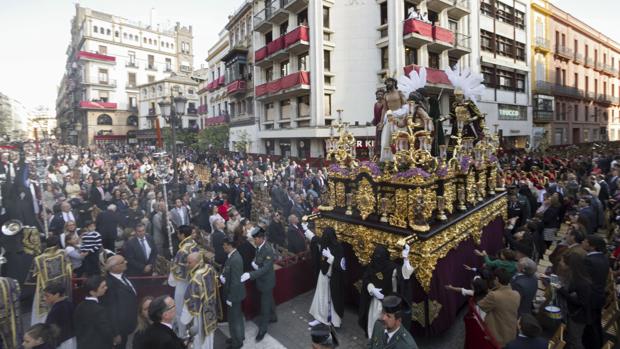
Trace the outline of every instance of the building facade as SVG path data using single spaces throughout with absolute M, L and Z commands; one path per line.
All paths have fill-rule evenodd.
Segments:
M 229 36 L 229 32 L 224 29 L 220 33 L 218 40 L 208 51 L 208 55 L 207 59 L 208 67 L 207 79 L 202 84 L 199 91 L 201 103 L 201 117 L 204 121 L 204 127 L 227 124 L 229 119 L 228 93 L 226 83 L 226 67 L 223 58 L 228 54 L 230 45 Z
M 76 3 L 76 13 L 71 23 L 71 41 L 67 49 L 66 72 L 62 79 L 58 92 L 56 111 L 63 141 L 83 145 L 91 144 L 95 142 L 127 142 L 127 132 L 134 131 L 138 128 L 138 111 L 139 85 L 150 83 L 166 78 L 173 73 L 190 76 L 193 70 L 193 40 L 192 27 L 183 27 L 178 23 L 172 28 L 164 29 L 157 25 L 144 25 L 113 15 L 81 7 Z
M 476 44 L 479 48 L 480 70 L 484 78 L 485 90 L 479 103 L 480 111 L 486 114 L 486 124 L 492 131 L 495 125 L 502 136 L 504 148 L 525 148 L 531 146 L 532 124 L 532 109 L 530 85 L 529 50 L 529 0 L 479 0 L 471 3 L 475 6 L 480 6 L 474 10 L 480 15 L 474 20 L 478 22 L 475 38 Z
M 30 110 L 24 106 L 21 102 L 6 95 L 0 93 L 0 141 L 6 141 L 23 140 L 27 138 L 31 135 L 29 131 L 29 120 L 31 116 Z
M 56 126 L 57 126 L 55 115 L 45 106 L 38 106 L 32 110 L 29 114 L 28 124 L 29 138 L 35 139 L 34 129 L 38 130 L 37 131 L 37 137 L 40 139 L 47 139 L 55 137 Z
M 259 151 L 276 155 L 306 157 L 325 156 L 326 141 L 330 136 L 332 122 L 346 122 L 358 140 L 359 151 L 366 152 L 373 148 L 375 128 L 369 125 L 373 117 L 376 89 L 382 87 L 384 78 L 390 76 L 398 76 L 420 67 L 427 67 L 428 75 L 427 91 L 431 95 L 440 96 L 441 108 L 447 114 L 452 87 L 443 69 L 453 66 L 464 68 L 477 64 L 472 51 L 471 29 L 475 22 L 470 19 L 471 7 L 469 1 L 420 0 L 346 1 L 318 0 L 254 1 L 255 114 L 259 120 Z M 427 19 L 422 20 L 412 15 L 412 9 L 417 13 L 426 14 Z
M 531 58 L 533 70 L 534 120 L 535 125 L 545 131 L 549 143 L 554 145 L 609 140 L 620 140 L 620 82 L 619 78 L 620 64 L 620 45 L 581 21 L 545 0 L 532 0 L 532 26 L 531 30 L 533 53 Z

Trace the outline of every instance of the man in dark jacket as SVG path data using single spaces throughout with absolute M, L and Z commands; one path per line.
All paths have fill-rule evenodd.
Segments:
M 292 214 L 288 216 L 289 226 L 287 232 L 287 247 L 288 251 L 295 254 L 306 251 L 306 243 L 304 235 L 304 232 L 299 225 L 299 219 L 296 215 Z
M 115 255 L 107 259 L 106 264 L 107 275 L 106 280 L 109 289 L 101 300 L 101 304 L 105 307 L 107 314 L 112 326 L 113 332 L 116 337 L 120 337 L 117 348 L 124 349 L 126 344 L 128 335 L 134 332 L 137 325 L 137 317 L 136 317 L 138 306 L 136 290 L 133 285 L 124 274 L 127 268 L 127 263 L 124 257 L 120 255 Z
M 521 296 L 518 311 L 519 315 L 531 313 L 533 301 L 538 288 L 538 282 L 535 274 L 537 266 L 535 262 L 529 258 L 525 257 L 519 259 L 517 266 L 517 272 L 513 277 L 511 281 L 512 289 L 518 292 Z
M 212 233 L 211 238 L 212 247 L 214 251 L 215 255 L 214 259 L 217 264 L 222 267 L 226 261 L 227 257 L 226 253 L 223 247 L 223 243 L 226 238 L 226 234 L 223 232 L 224 226 L 225 228 L 225 223 L 223 219 L 219 219 L 214 222 L 215 231 Z
M 579 216 L 583 218 L 587 224 L 586 229 L 588 234 L 592 234 L 596 232 L 597 228 L 597 221 L 595 212 L 591 204 L 591 199 L 587 197 L 583 197 L 579 199 L 578 208 L 579 206 Z
M 601 325 L 602 310 L 606 302 L 607 295 L 606 288 L 610 266 L 608 258 L 605 254 L 606 244 L 602 238 L 596 235 L 590 235 L 583 241 L 582 246 L 587 252 L 584 262 L 586 270 L 592 281 L 591 293 L 592 295 L 591 309 L 592 313 L 592 323 L 585 326 L 583 338 L 588 340 L 583 343 L 586 348 L 600 348 L 603 344 L 603 331 Z
M 94 275 L 87 279 L 83 286 L 84 290 L 88 296 L 76 307 L 74 314 L 74 323 L 77 342 L 77 349 L 109 349 L 115 344 L 120 343 L 120 338 L 114 338 L 112 326 L 107 316 L 105 308 L 99 304 L 98 298 L 103 296 L 107 290 L 107 285 L 105 279 L 99 275 Z
M 131 238 L 124 244 L 123 253 L 127 260 L 127 274 L 133 276 L 148 276 L 152 275 L 157 259 L 157 250 L 152 236 L 146 234 L 146 228 L 144 224 L 138 223 L 135 228 L 135 236 Z
M 148 312 L 150 320 L 154 322 L 145 330 L 144 337 L 145 338 L 142 347 L 133 349 L 185 349 L 186 345 L 175 333 L 172 329 L 172 324 L 175 317 L 175 301 L 169 296 L 166 295 L 155 298 L 150 304 Z
M 235 349 L 240 349 L 243 345 L 245 331 L 243 314 L 241 308 L 241 303 L 246 297 L 245 287 L 240 280 L 243 273 L 243 261 L 240 253 L 236 250 L 232 238 L 225 238 L 223 245 L 228 257 L 224 265 L 222 273 L 220 277 L 220 281 L 223 285 L 223 294 L 228 311 L 228 315 L 229 329 L 231 337 L 231 343 L 230 348 Z
M 96 224 L 97 230 L 101 236 L 104 248 L 111 251 L 115 251 L 115 241 L 117 237 L 118 233 L 118 228 L 120 224 L 122 218 L 116 211 L 116 207 L 113 203 L 107 207 L 107 210 L 103 211 L 97 216 L 96 220 Z
M 546 349 L 548 346 L 548 341 L 540 337 L 542 330 L 535 317 L 530 314 L 522 314 L 518 322 L 519 334 L 517 338 L 507 344 L 503 349 Z
M 282 247 L 286 247 L 286 239 L 284 227 L 282 220 L 282 216 L 280 212 L 277 211 L 273 213 L 272 219 L 267 229 L 267 238 L 273 245 Z

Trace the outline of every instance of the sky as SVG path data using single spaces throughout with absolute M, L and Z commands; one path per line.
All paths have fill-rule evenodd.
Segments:
M 43 105 L 54 111 L 57 87 L 62 77 L 66 60 L 65 52 L 70 40 L 70 21 L 75 13 L 74 0 L 0 0 L 0 41 L 2 45 L 0 52 L 0 92 L 23 103 L 27 108 Z M 215 43 L 229 16 L 245 1 L 243 0 L 83 0 L 79 3 L 85 7 L 120 16 L 132 20 L 148 23 L 152 7 L 156 10 L 157 22 L 164 24 L 180 22 L 185 26 L 192 25 L 194 30 L 194 67 L 199 68 L 206 58 L 209 47 Z M 620 4 L 617 0 L 553 0 L 554 4 L 620 43 L 620 30 L 615 21 Z
M 66 50 L 70 40 L 70 22 L 75 14 L 75 0 L 0 0 L 0 41 L 2 45 L 0 49 L 0 92 L 23 103 L 26 107 L 47 106 L 54 112 L 57 89 L 64 72 L 66 60 Z M 218 36 L 227 22 L 227 18 L 240 7 L 245 0 L 81 0 L 79 5 L 147 24 L 150 18 L 151 8 L 155 8 L 157 23 L 174 25 L 178 21 L 184 26 L 192 25 L 194 36 L 194 67 L 199 68 L 205 61 L 209 47 L 216 43 Z

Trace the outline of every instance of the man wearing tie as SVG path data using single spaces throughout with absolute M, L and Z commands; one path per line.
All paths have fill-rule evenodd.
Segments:
M 146 229 L 144 224 L 140 223 L 135 226 L 135 236 L 129 239 L 125 244 L 123 249 L 123 253 L 127 259 L 127 274 L 131 276 L 151 276 L 157 259 L 157 250 L 153 239 L 150 235 L 146 235 Z
M 66 223 L 70 221 L 76 222 L 75 217 L 71 209 L 71 204 L 66 201 L 61 204 L 61 211 L 55 214 L 51 220 L 49 227 L 49 230 L 59 236 L 62 233 Z
M 190 220 L 189 211 L 187 207 L 183 205 L 181 199 L 175 199 L 175 207 L 171 210 L 170 215 L 170 219 L 177 228 L 183 225 L 190 225 Z
M 113 328 L 114 338 L 114 343 L 119 343 L 115 348 L 125 349 L 128 335 L 134 332 L 137 324 L 137 318 L 136 316 L 138 307 L 137 300 L 137 294 L 133 285 L 124 274 L 127 268 L 127 262 L 123 256 L 119 255 L 115 255 L 107 259 L 105 267 L 107 271 L 106 280 L 108 288 L 107 292 L 101 299 L 101 303 L 106 310 L 107 316 L 111 323 Z
M 226 237 L 223 244 L 224 249 L 228 255 L 228 257 L 224 265 L 223 271 L 220 277 L 220 281 L 223 285 L 223 294 L 227 308 L 228 314 L 229 329 L 231 338 L 230 346 L 227 348 L 240 349 L 243 345 L 245 329 L 244 328 L 244 316 L 241 309 L 241 303 L 245 298 L 246 294 L 245 290 L 245 286 L 240 280 L 243 273 L 243 261 L 241 255 L 236 249 L 232 238 Z
M 241 277 L 241 282 L 245 282 L 249 279 L 256 280 L 256 286 L 260 294 L 260 318 L 258 323 L 259 329 L 256 339 L 257 342 L 261 341 L 265 336 L 270 319 L 275 318 L 275 309 L 272 292 L 275 285 L 274 258 L 274 253 L 272 245 L 266 241 L 264 228 L 256 227 L 250 232 L 257 246 L 254 260 L 251 264 L 254 271 L 248 273 L 244 273 Z

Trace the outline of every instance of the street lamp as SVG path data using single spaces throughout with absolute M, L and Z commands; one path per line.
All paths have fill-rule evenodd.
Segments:
M 75 121 L 77 122 L 74 125 L 74 129 L 76 132 L 76 145 L 79 146 L 80 146 L 80 134 L 82 130 L 82 125 L 79 121 Z
M 169 172 L 169 168 L 167 160 L 168 156 L 166 152 L 154 153 L 154 156 L 157 162 L 156 161 L 155 171 L 157 176 L 160 180 L 162 184 L 163 190 L 164 201 L 165 209 L 164 216 L 166 229 L 168 234 L 170 255 L 173 256 L 172 227 L 170 226 L 170 222 L 168 218 L 168 214 L 169 210 L 166 185 Z
M 178 179 L 177 168 L 176 134 L 176 125 L 177 123 L 185 113 L 185 109 L 187 100 L 180 92 L 179 95 L 175 97 L 171 96 L 170 101 L 165 98 L 158 103 L 162 117 L 166 122 L 170 124 L 172 140 L 172 155 L 173 177 L 172 183 L 176 184 Z

